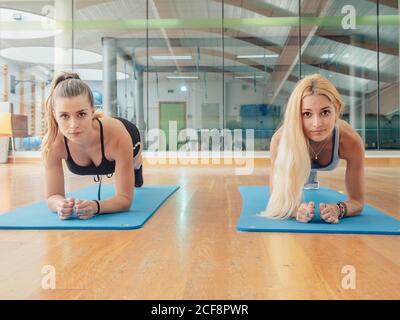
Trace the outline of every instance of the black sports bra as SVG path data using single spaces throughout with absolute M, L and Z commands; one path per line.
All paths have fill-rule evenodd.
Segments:
M 75 163 L 71 156 L 70 151 L 68 146 L 68 142 L 65 136 L 64 137 L 65 144 L 68 156 L 67 155 L 66 164 L 70 171 L 76 174 L 81 175 L 109 175 L 115 173 L 115 161 L 111 161 L 106 158 L 104 150 L 104 143 L 103 128 L 102 124 L 100 120 L 96 118 L 99 123 L 100 127 L 100 137 L 102 157 L 100 165 L 96 166 L 93 162 L 87 166 L 81 166 Z
M 101 193 L 102 175 L 107 175 L 108 178 L 111 178 L 115 170 L 115 161 L 110 161 L 105 157 L 104 146 L 103 126 L 100 120 L 96 118 L 99 123 L 100 127 L 100 139 L 101 145 L 102 159 L 100 165 L 96 166 L 93 162 L 87 166 L 81 166 L 75 163 L 72 157 L 68 146 L 68 142 L 65 136 L 64 137 L 65 144 L 67 152 L 66 164 L 70 171 L 76 174 L 81 175 L 94 175 L 93 179 L 95 182 L 99 182 L 98 193 L 98 200 L 101 200 Z
M 94 182 L 99 182 L 98 195 L 98 200 L 100 200 L 101 191 L 102 175 L 106 175 L 110 179 L 115 171 L 115 161 L 110 161 L 106 158 L 104 148 L 104 141 L 103 128 L 102 124 L 100 120 L 96 118 L 99 123 L 100 127 L 100 137 L 102 157 L 100 165 L 96 166 L 93 162 L 87 166 L 81 166 L 75 163 L 72 157 L 68 146 L 68 142 L 65 136 L 64 137 L 65 144 L 67 152 L 66 164 L 70 171 L 76 174 L 81 175 L 94 175 Z M 132 159 L 139 153 L 141 142 L 140 133 L 136 126 L 132 123 L 122 118 L 116 117 L 114 118 L 121 121 L 132 138 L 133 148 Z

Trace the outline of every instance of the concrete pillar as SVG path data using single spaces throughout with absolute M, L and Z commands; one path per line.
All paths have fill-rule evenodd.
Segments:
M 355 81 L 356 79 L 354 69 L 354 65 L 351 63 L 349 67 L 349 74 L 350 78 L 349 89 L 349 121 L 351 126 L 355 129 L 357 128 L 356 121 L 356 106 L 355 104 L 356 100 L 355 93 L 356 95 L 355 88 Z M 354 39 L 351 35 L 350 38 L 350 43 L 352 44 Z M 353 55 L 352 58 L 354 59 Z
M 143 71 L 136 71 L 137 80 L 135 82 L 135 104 L 137 108 L 137 121 L 138 129 L 142 132 L 146 130 L 146 124 L 144 120 L 144 88 Z
M 103 54 L 103 108 L 105 113 L 110 116 L 117 116 L 117 80 L 116 76 L 117 68 L 116 40 L 113 38 L 102 38 Z
M 72 26 L 73 18 L 73 0 L 54 0 L 55 11 L 54 12 L 56 23 L 57 28 L 62 28 L 64 31 L 54 36 L 54 71 L 56 75 L 62 71 L 72 71 L 73 65 L 73 56 L 72 52 L 73 44 L 73 30 Z
M 362 93 L 360 111 L 360 122 L 361 136 L 365 145 L 366 137 L 366 129 L 365 125 L 366 111 L 366 95 L 363 91 Z

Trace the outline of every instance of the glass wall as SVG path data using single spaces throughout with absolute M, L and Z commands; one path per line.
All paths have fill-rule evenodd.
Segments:
M 380 115 L 377 129 L 379 133 L 377 139 L 379 142 L 378 149 L 400 149 L 400 95 L 399 76 L 400 72 L 399 55 L 400 50 L 399 43 L 400 36 L 398 18 L 397 23 L 393 23 L 399 16 L 399 1 L 392 1 L 384 5 L 380 4 L 378 8 L 379 18 L 379 26 L 378 33 L 379 39 L 378 43 L 379 61 L 379 95 L 373 94 L 370 102 L 377 105 L 377 114 Z
M 297 81 L 298 33 L 299 28 L 297 20 L 286 20 L 296 18 L 298 11 L 298 1 L 287 2 L 287 6 L 278 5 L 271 1 L 262 4 L 247 0 L 238 2 L 239 1 L 224 1 L 224 15 L 226 27 L 224 28 L 225 86 L 225 102 L 226 128 L 254 129 L 254 146 L 256 150 L 269 150 L 270 139 L 281 122 L 285 104 L 290 94 L 290 90 L 285 89 Z M 296 74 L 296 78 L 291 77 L 292 71 Z
M 377 95 L 378 81 L 378 53 L 377 49 L 378 31 L 376 21 L 372 23 L 363 23 L 363 18 L 376 16 L 377 4 L 369 1 L 360 1 L 351 5 L 344 0 L 338 0 L 333 2 L 319 1 L 317 6 L 309 6 L 310 1 L 302 1 L 301 29 L 303 34 L 301 40 L 302 49 L 301 60 L 301 76 L 313 73 L 320 73 L 330 80 L 336 87 L 344 100 L 345 106 L 342 116 L 362 137 L 367 149 L 378 149 L 378 106 L 373 97 Z M 313 19 L 323 17 L 322 23 L 316 25 Z
M 56 62 L 63 55 L 68 61 L 67 56 L 71 57 L 72 42 L 68 42 L 71 38 L 64 32 L 63 28 L 55 29 L 54 2 L 50 1 L 23 2 L 1 1 L 0 8 L 0 112 L 11 112 L 17 115 L 14 127 L 14 138 L 16 150 L 39 150 L 41 142 L 41 138 L 45 131 L 45 121 L 44 104 Z M 67 61 L 63 68 L 69 69 L 71 65 Z M 63 46 L 62 44 L 66 44 L 64 51 L 60 51 Z M 56 47 L 59 48 L 56 54 Z
M 142 135 L 146 134 L 145 119 L 144 98 L 145 94 L 143 84 L 147 66 L 147 45 L 146 0 L 125 1 L 121 0 L 115 1 L 99 1 L 73 0 L 74 12 L 74 26 L 73 31 L 74 47 L 84 51 L 97 53 L 102 57 L 97 64 L 77 64 L 81 60 L 75 56 L 74 72 L 78 73 L 90 86 L 94 93 L 96 107 L 110 115 L 124 118 L 136 124 Z
M 164 143 L 166 150 L 206 150 L 214 148 L 208 139 L 198 143 L 203 134 L 220 138 L 223 129 L 254 129 L 255 150 L 269 150 L 270 139 L 281 122 L 288 98 L 296 83 L 303 76 L 317 72 L 323 74 L 336 85 L 346 104 L 342 117 L 364 138 L 366 150 L 400 149 L 399 60 L 399 14 L 398 1 L 360 1 L 350 4 L 343 0 L 260 1 L 242 0 L 55 0 L 51 1 L 0 1 L 0 111 L 9 111 L 15 114 L 15 145 L 17 150 L 38 150 L 46 128 L 44 105 L 53 76 L 63 70 L 76 71 L 94 91 L 96 107 L 111 115 L 125 118 L 136 124 L 140 130 L 148 148 L 153 141 L 147 141 L 149 130 L 162 129 L 165 134 Z M 170 130 L 179 132 L 176 140 L 170 140 Z
M 220 1 L 206 0 L 165 0 L 163 1 L 149 1 L 148 14 L 148 49 L 147 53 L 148 65 L 145 88 L 147 94 L 146 98 L 147 110 L 147 128 L 152 129 L 160 129 L 165 135 L 165 149 L 169 151 L 183 150 L 188 151 L 195 151 L 212 148 L 209 130 L 215 129 L 215 133 L 223 128 L 223 67 L 222 19 L 222 5 Z M 206 135 L 202 142 L 202 135 Z

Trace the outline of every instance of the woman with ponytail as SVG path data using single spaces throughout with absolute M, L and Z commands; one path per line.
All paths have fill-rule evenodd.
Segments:
M 75 211 L 81 219 L 88 219 L 100 213 L 109 213 L 129 210 L 133 199 L 133 193 L 134 187 L 140 187 L 143 183 L 141 150 L 142 146 L 139 132 L 135 125 L 125 119 L 109 117 L 95 110 L 93 95 L 88 85 L 80 79 L 77 73 L 63 73 L 53 80 L 50 94 L 46 102 L 47 124 L 47 130 L 42 145 L 42 155 L 45 166 L 45 179 L 47 203 L 50 209 L 58 214 L 60 219 L 68 219 Z M 65 199 L 64 178 L 62 162 L 63 158 L 71 172 L 81 175 L 94 175 L 99 183 L 98 200 L 85 200 Z M 115 173 L 116 182 L 116 193 L 114 197 L 100 201 L 101 175 L 111 176 Z
M 289 99 L 285 112 L 283 125 L 276 131 L 271 140 L 270 150 L 271 156 L 270 197 L 266 210 L 260 214 L 268 218 L 281 219 L 294 218 L 301 222 L 309 222 L 314 216 L 314 202 L 302 203 L 303 189 L 311 189 L 320 188 L 317 179 L 317 170 L 330 171 L 337 167 L 341 159 L 346 160 L 346 168 L 345 181 L 348 198 L 345 202 L 329 203 L 319 203 L 320 217 L 327 223 L 338 223 L 341 218 L 360 214 L 364 204 L 364 145 L 362 139 L 349 124 L 340 118 L 343 105 L 342 99 L 337 90 L 331 82 L 319 74 L 315 74 L 306 77 L 298 82 Z

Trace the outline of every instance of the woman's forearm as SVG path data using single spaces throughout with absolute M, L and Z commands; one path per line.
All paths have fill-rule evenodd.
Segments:
M 62 202 L 64 200 L 64 196 L 57 194 L 55 195 L 53 195 L 47 198 L 47 204 L 49 209 L 54 212 L 57 212 L 57 209 L 61 201 Z
M 347 212 L 346 216 L 354 216 L 358 215 L 362 212 L 364 204 L 362 203 L 364 202 L 353 200 L 346 200 L 345 203 L 347 207 Z
M 110 213 L 127 211 L 129 210 L 131 206 L 132 200 L 127 197 L 121 195 L 117 195 L 113 197 L 108 199 L 99 201 L 100 208 L 100 212 L 98 213 Z
M 128 211 L 131 205 L 132 200 L 124 196 L 118 195 L 111 198 L 105 200 L 99 201 L 100 209 L 100 213 L 110 213 L 117 212 Z M 52 195 L 47 199 L 47 203 L 48 207 L 51 211 L 56 212 L 61 202 L 65 200 L 64 196 L 60 195 Z

